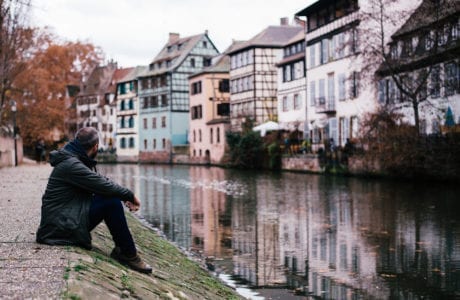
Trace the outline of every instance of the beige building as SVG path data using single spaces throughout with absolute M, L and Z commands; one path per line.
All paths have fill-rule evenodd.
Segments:
M 224 54 L 214 58 L 211 66 L 205 68 L 200 72 L 189 77 L 190 91 L 190 128 L 189 132 L 190 154 L 191 162 L 217 164 L 221 163 L 225 153 L 226 143 L 225 133 L 229 128 L 229 102 L 230 98 L 229 89 L 229 59 L 228 55 Z

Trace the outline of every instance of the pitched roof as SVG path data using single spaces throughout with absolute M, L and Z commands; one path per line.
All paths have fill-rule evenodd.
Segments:
M 223 53 L 213 57 L 211 65 L 202 69 L 202 70 L 188 77 L 192 78 L 199 75 L 209 73 L 222 73 L 229 72 L 230 68 L 230 57 L 228 56 L 228 52 L 242 43 L 244 43 L 241 41 L 233 41 L 232 43 Z
M 206 33 L 200 34 L 182 38 L 177 38 L 169 41 L 162 49 L 159 53 L 153 60 L 150 65 L 155 64 L 161 62 L 165 62 L 170 61 L 172 65 L 168 66 L 163 63 L 161 68 L 156 67 L 152 71 L 150 68 L 146 68 L 145 72 L 140 76 L 144 76 L 160 74 L 173 70 L 180 66 L 187 56 L 201 39 L 206 38 L 210 41 Z M 216 48 L 212 43 L 211 43 L 212 47 Z
M 412 14 L 403 26 L 397 31 L 393 34 L 393 38 L 404 35 L 422 28 L 427 27 L 433 24 L 438 21 L 446 18 L 460 13 L 460 1 L 456 0 L 424 0 L 419 6 Z
M 106 91 L 106 93 L 111 93 L 115 94 L 116 92 L 116 86 L 117 84 L 120 80 L 121 79 L 128 74 L 135 68 L 132 67 L 130 68 L 124 68 L 116 69 L 113 74 L 112 79 Z
M 131 81 L 136 80 L 139 75 L 145 72 L 145 70 L 149 67 L 145 66 L 137 66 L 129 69 L 131 69 L 131 70 L 117 81 L 117 83 L 127 82 Z
M 303 27 L 299 26 L 292 26 L 284 25 L 282 26 L 270 26 L 265 29 L 261 32 L 249 40 L 241 44 L 230 51 L 229 50 L 229 54 L 235 53 L 248 48 L 259 47 L 268 47 L 279 48 L 283 46 L 300 32 L 303 32 Z
M 111 83 L 112 79 L 114 73 L 117 68 L 117 63 L 110 63 L 105 66 L 98 66 L 94 68 L 87 80 L 83 83 L 83 87 L 80 92 L 79 96 L 100 94 L 105 94 Z

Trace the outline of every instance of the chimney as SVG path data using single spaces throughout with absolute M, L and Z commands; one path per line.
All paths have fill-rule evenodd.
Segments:
M 177 33 L 169 33 L 169 39 L 168 43 L 172 43 L 177 41 L 178 39 L 179 41 L 180 35 Z
M 280 24 L 281 26 L 285 26 L 289 25 L 289 18 L 287 17 L 282 17 L 284 18 L 280 18 Z

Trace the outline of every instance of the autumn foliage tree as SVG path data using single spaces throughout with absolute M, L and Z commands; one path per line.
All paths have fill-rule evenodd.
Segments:
M 25 62 L 28 54 L 28 50 L 32 47 L 33 43 L 32 35 L 35 31 L 27 26 L 27 17 L 30 6 L 30 1 L 24 0 L 0 0 L 0 126 L 4 125 L 8 116 L 10 103 L 14 89 L 14 84 L 17 76 L 25 70 Z
M 65 107 L 64 99 L 66 94 L 66 87 L 71 84 L 78 85 L 84 75 L 89 73 L 92 68 L 102 61 L 102 52 L 92 44 L 79 42 L 59 42 L 52 34 L 42 31 L 36 36 L 34 49 L 26 63 L 25 71 L 20 74 L 15 83 L 16 89 L 21 92 L 21 96 L 18 107 L 18 124 L 25 145 L 31 145 L 40 138 L 44 139 L 48 144 L 63 137 L 66 113 L 69 107 Z

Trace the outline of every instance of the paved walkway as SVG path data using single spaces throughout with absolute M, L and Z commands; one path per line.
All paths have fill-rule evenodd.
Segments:
M 49 165 L 26 164 L 13 168 L 0 168 L 0 299 L 51 299 L 59 298 L 60 293 L 64 286 L 64 271 L 68 263 L 68 254 L 63 247 L 52 247 L 35 243 L 35 233 L 39 224 L 40 218 L 41 196 L 45 188 L 51 169 Z

